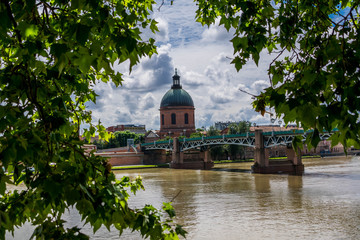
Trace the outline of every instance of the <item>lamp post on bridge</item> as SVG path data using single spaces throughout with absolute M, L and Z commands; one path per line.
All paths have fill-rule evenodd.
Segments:
M 278 121 L 280 129 L 281 132 L 281 127 L 282 121 L 279 119 Z
M 272 128 L 272 135 L 274 135 L 274 126 L 275 118 L 271 118 Z

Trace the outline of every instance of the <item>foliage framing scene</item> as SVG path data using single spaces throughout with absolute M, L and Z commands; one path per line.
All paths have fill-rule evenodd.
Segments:
M 128 205 L 129 191 L 134 192 L 143 188 L 140 178 L 132 180 L 126 177 L 120 180 L 116 179 L 105 159 L 92 155 L 86 155 L 81 147 L 85 142 L 79 139 L 81 125 L 87 123 L 90 127 L 83 133 L 88 141 L 96 132 L 106 141 L 109 137 L 101 123 L 93 126 L 90 111 L 86 110 L 85 104 L 90 101 L 95 103 L 97 96 L 93 89 L 94 84 L 111 81 L 118 87 L 122 82 L 122 74 L 114 71 L 113 65 L 125 62 L 129 63 L 131 69 L 142 57 L 156 54 L 155 39 L 142 39 L 141 33 L 147 30 L 157 32 L 156 22 L 151 18 L 154 1 L 143 1 L 55 0 L 51 1 L 31 0 L 6 1 L 0 0 L 0 102 L 0 237 L 29 221 L 35 226 L 33 237 L 49 239 L 88 238 L 77 226 L 67 230 L 61 217 L 67 209 L 76 208 L 85 222 L 90 224 L 95 232 L 102 226 L 117 228 L 120 235 L 125 228 L 141 232 L 141 236 L 153 239 L 175 238 L 186 233 L 171 221 L 175 214 L 171 205 L 165 203 L 162 211 L 149 206 L 139 209 L 131 209 Z M 209 25 L 219 20 L 219 24 L 234 32 L 232 42 L 234 49 L 233 63 L 238 71 L 250 60 L 258 62 L 262 52 L 267 51 L 275 56 L 268 70 L 271 86 L 255 97 L 254 108 L 264 115 L 269 106 L 287 123 L 296 122 L 306 129 L 314 129 L 307 142 L 314 146 L 318 144 L 320 131 L 338 128 L 339 132 L 332 136 L 332 145 L 340 142 L 345 146 L 359 146 L 359 112 L 360 100 L 359 63 L 359 1 L 250 1 L 198 0 L 197 21 Z M 24 190 L 10 191 L 9 185 L 24 185 Z
M 295 122 L 301 125 L 305 130 L 314 129 L 313 134 L 308 137 L 307 144 L 315 148 L 320 140 L 319 131 L 330 131 L 335 128 L 340 130 L 331 137 L 333 147 L 340 142 L 346 147 L 351 146 L 359 147 L 360 139 L 359 109 L 360 99 L 359 62 L 360 58 L 359 47 L 359 1 L 353 1 L 246 1 L 237 1 L 233 2 L 199 0 L 198 21 L 208 25 L 214 23 L 216 19 L 220 18 L 220 24 L 228 30 L 234 30 L 234 36 L 232 40 L 234 51 L 234 58 L 232 62 L 239 71 L 251 59 L 258 65 L 261 52 L 266 51 L 274 56 L 268 68 L 269 79 L 271 86 L 255 97 L 253 104 L 255 110 L 264 115 L 267 107 L 274 108 L 277 117 L 283 118 L 285 123 Z
M 149 17 L 154 1 L 78 1 L 0 1 L 1 62 L 0 83 L 1 90 L 0 97 L 1 101 L 0 150 L 1 161 L 0 180 L 0 238 L 3 239 L 6 231 L 14 232 L 14 228 L 29 222 L 37 226 L 32 237 L 46 239 L 89 238 L 76 227 L 66 229 L 61 218 L 66 209 L 76 208 L 84 221 L 90 224 L 95 232 L 103 225 L 109 229 L 113 226 L 121 233 L 126 228 L 139 231 L 143 237 L 154 239 L 175 238 L 184 233 L 180 226 L 173 224 L 171 218 L 175 216 L 171 205 L 165 203 L 162 211 L 149 206 L 139 209 L 131 209 L 128 205 L 129 191 L 134 192 L 143 188 L 140 177 L 132 181 L 126 177 L 120 180 L 116 179 L 105 159 L 92 155 L 86 156 L 81 147 L 84 142 L 79 139 L 81 124 L 89 124 L 90 128 L 83 135 L 88 139 L 97 131 L 100 136 L 106 140 L 108 136 L 103 125 L 92 126 L 91 113 L 85 109 L 85 103 L 89 101 L 96 102 L 96 94 L 91 88 L 98 81 L 111 81 L 117 85 L 121 85 L 122 75 L 113 70 L 114 63 L 129 62 L 131 68 L 143 56 L 150 56 L 156 52 L 153 39 L 142 40 L 140 34 L 144 29 L 157 30 L 155 21 Z M 8 185 L 25 184 L 25 191 L 8 191 Z M 167 214 L 168 218 L 163 218 L 162 212 Z

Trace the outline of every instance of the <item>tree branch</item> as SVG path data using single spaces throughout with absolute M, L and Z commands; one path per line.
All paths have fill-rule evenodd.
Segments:
M 158 8 L 158 10 L 159 12 L 161 8 L 164 4 L 164 0 L 162 0 L 161 4 Z
M 352 13 L 352 8 L 350 11 L 350 16 L 357 31 L 358 29 L 359 31 L 358 27 L 359 26 L 357 26 Z
M 269 69 L 270 69 L 274 62 L 282 55 L 286 48 L 283 48 L 279 53 L 273 60 L 269 65 Z M 269 78 L 271 86 L 273 87 L 272 80 L 270 75 L 269 73 Z
M 17 30 L 17 23 L 12 13 L 11 6 L 10 6 L 8 1 L 4 0 L 1 0 L 1 2 L 5 5 L 7 13 L 8 16 L 11 22 L 14 27 L 15 30 L 14 30 L 19 43 L 20 47 L 23 48 L 22 42 L 21 35 L 19 30 Z

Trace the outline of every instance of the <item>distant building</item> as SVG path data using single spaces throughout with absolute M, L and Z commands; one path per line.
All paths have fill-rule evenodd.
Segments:
M 146 132 L 145 125 L 140 125 L 128 124 L 124 124 L 126 125 L 121 125 L 111 126 L 105 129 L 109 132 L 125 131 L 129 131 L 138 134 L 146 134 Z
M 156 131 L 152 130 L 149 130 L 145 135 L 145 143 L 152 142 L 159 140 L 160 138 Z
M 249 130 L 251 132 L 255 131 L 256 130 L 261 130 L 264 132 L 281 131 L 298 130 L 302 130 L 302 128 L 300 128 L 296 125 L 292 124 L 290 126 L 290 124 L 286 126 L 282 126 L 277 124 L 272 125 L 270 124 L 266 125 L 259 125 L 251 126 Z
M 239 124 L 240 122 L 241 121 L 235 122 L 236 121 L 232 122 L 228 121 L 226 122 L 215 122 L 215 128 L 220 131 L 224 130 L 224 129 L 228 128 L 229 125 L 234 124 Z
M 296 127 L 298 126 L 293 124 L 291 125 L 283 126 L 276 124 L 270 125 L 272 124 L 258 125 L 254 124 L 254 126 L 250 126 L 249 131 L 249 132 L 253 132 L 256 130 L 261 130 L 264 132 L 281 131 L 298 130 L 302 130 L 302 128 Z M 237 124 L 240 122 L 218 122 L 214 125 L 218 124 L 217 126 L 224 129 L 220 130 L 220 134 L 223 135 L 227 135 L 229 131 L 228 125 L 229 127 L 229 125 L 233 123 Z M 222 128 L 225 126 L 226 124 L 227 126 L 228 127 Z

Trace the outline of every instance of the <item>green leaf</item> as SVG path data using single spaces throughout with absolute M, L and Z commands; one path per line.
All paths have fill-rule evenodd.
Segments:
M 320 140 L 319 131 L 317 128 L 315 128 L 312 134 L 311 139 L 311 145 L 315 148 L 316 148 L 321 139 Z
M 262 10 L 262 12 L 263 16 L 267 17 L 270 18 L 268 17 L 273 17 L 274 15 L 274 10 L 272 6 L 268 6 L 266 7 Z
M 77 210 L 81 213 L 79 214 L 86 214 L 93 213 L 95 212 L 93 206 L 90 201 L 86 200 L 87 199 L 82 199 L 78 201 L 76 205 Z
M 292 144 L 293 148 L 295 151 L 296 153 L 298 149 L 302 149 L 303 148 L 302 137 L 300 136 L 295 136 L 293 139 Z
M 67 45 L 65 44 L 61 44 L 55 43 L 57 44 L 52 44 L 50 48 L 50 53 L 53 54 L 58 60 L 67 50 Z
M 44 182 L 44 190 L 50 194 L 50 196 L 54 199 L 58 197 L 61 192 L 61 188 L 62 188 L 61 184 L 57 182 L 52 180 L 53 179 L 46 179 Z
M 24 21 L 19 23 L 18 28 L 23 36 L 25 36 L 25 38 L 30 38 L 34 37 L 38 35 L 38 26 L 36 25 L 30 24 Z
M 3 176 L 0 175 L 0 198 L 2 194 L 3 196 L 6 190 L 6 182 L 4 181 Z
M 77 25 L 76 36 L 76 40 L 82 45 L 84 45 L 86 42 L 88 40 L 91 27 L 85 25 L 79 24 Z
M 96 220 L 94 224 L 93 222 L 93 233 L 97 233 L 95 232 L 101 227 L 102 223 L 102 222 L 99 218 L 97 221 Z
M 180 235 L 184 237 L 186 236 L 187 232 L 183 229 L 181 225 L 177 224 L 176 227 L 175 231 L 176 229 L 176 234 Z
M 316 78 L 316 74 L 309 71 L 305 71 L 303 74 L 303 76 L 302 80 L 307 83 L 312 83 Z
M 248 47 L 248 38 L 246 37 L 239 37 L 237 36 L 235 37 L 230 41 L 233 42 L 233 46 L 236 52 L 237 51 L 241 49 L 247 49 Z
M 6 228 L 9 228 L 11 224 L 11 222 L 7 213 L 0 210 L 0 226 L 2 226 Z
M 175 211 L 171 204 L 172 203 L 163 203 L 163 210 L 168 213 L 170 218 L 172 218 L 176 216 Z
M 86 194 L 91 200 L 92 201 L 94 202 L 95 201 L 93 197 L 85 186 L 81 184 L 79 184 L 80 188 L 82 189 L 85 194 L 86 192 Z
M 253 59 L 256 65 L 258 66 L 259 58 L 260 58 L 259 53 L 256 52 L 252 54 Z
M 92 64 L 96 59 L 96 56 L 91 56 L 86 54 L 81 58 L 75 60 L 74 62 L 78 65 L 80 70 L 84 73 L 87 73 L 89 71 Z

